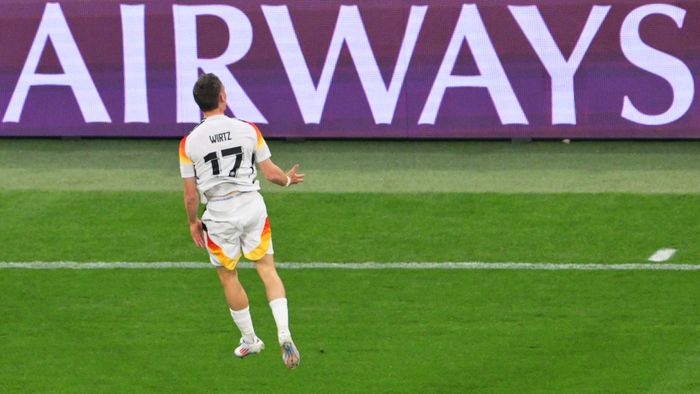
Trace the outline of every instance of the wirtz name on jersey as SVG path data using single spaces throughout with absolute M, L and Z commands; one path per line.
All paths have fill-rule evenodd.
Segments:
M 213 143 L 218 143 L 231 140 L 230 132 L 223 132 L 225 133 L 220 133 L 212 135 L 209 136 L 210 141 L 213 145 Z

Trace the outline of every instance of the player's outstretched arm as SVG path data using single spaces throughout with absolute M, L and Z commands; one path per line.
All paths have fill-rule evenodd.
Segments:
M 298 163 L 294 165 L 291 170 L 286 173 L 275 164 L 270 158 L 259 163 L 258 164 L 259 167 L 266 179 L 271 182 L 284 187 L 304 182 L 304 174 L 297 173 L 299 167 Z
M 205 246 L 202 223 L 198 217 L 198 210 L 200 202 L 200 198 L 196 186 L 196 181 L 194 177 L 190 178 L 184 178 L 184 202 L 187 214 L 191 236 L 197 247 L 204 248 Z

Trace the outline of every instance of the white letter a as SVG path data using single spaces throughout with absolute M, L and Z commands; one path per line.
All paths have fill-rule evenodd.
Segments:
M 489 37 L 476 5 L 470 4 L 462 7 L 461 13 L 434 83 L 419 120 L 419 124 L 435 124 L 439 109 L 447 88 L 464 87 L 486 88 L 491 96 L 492 100 L 502 124 L 529 124 Z M 468 43 L 479 71 L 480 75 L 467 76 L 453 75 L 452 72 L 464 40 Z
M 47 3 L 39 27 L 3 120 L 3 122 L 19 122 L 20 118 L 29 90 L 33 86 L 67 86 L 71 88 L 86 122 L 112 122 L 101 99 L 75 42 L 59 4 L 55 3 Z M 42 53 L 49 39 L 53 44 L 60 64 L 63 70 L 63 74 L 37 74 L 36 70 Z

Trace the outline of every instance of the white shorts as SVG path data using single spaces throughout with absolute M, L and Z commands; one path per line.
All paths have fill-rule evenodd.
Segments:
M 222 266 L 230 270 L 234 269 L 242 253 L 248 260 L 255 261 L 260 260 L 267 254 L 273 254 L 271 232 L 265 204 L 262 196 L 257 192 L 242 192 L 221 200 L 209 201 L 202 217 L 202 221 L 205 227 L 206 243 L 211 263 L 217 267 Z

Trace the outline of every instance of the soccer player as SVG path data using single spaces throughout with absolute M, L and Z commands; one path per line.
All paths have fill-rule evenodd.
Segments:
M 241 332 L 240 344 L 233 352 L 239 358 L 262 351 L 265 344 L 255 335 L 246 292 L 238 279 L 236 265 L 241 255 L 254 262 L 258 273 L 264 284 L 268 301 L 278 330 L 278 339 L 286 367 L 292 369 L 299 364 L 300 356 L 289 331 L 287 302 L 284 286 L 275 269 L 270 227 L 263 198 L 258 192 L 260 187 L 256 177 L 256 164 L 269 182 L 285 187 L 303 182 L 304 174 L 297 173 L 298 164 L 286 173 L 272 162 L 270 151 L 258 128 L 253 124 L 229 117 L 224 114 L 227 107 L 226 90 L 215 74 L 205 74 L 198 79 L 193 90 L 194 99 L 203 113 L 204 119 L 191 133 L 182 139 L 179 149 L 180 168 L 184 183 L 184 202 L 188 217 L 191 236 L 196 246 L 208 250 L 211 263 L 215 266 L 234 322 Z M 200 201 L 207 205 L 200 221 L 197 214 Z

